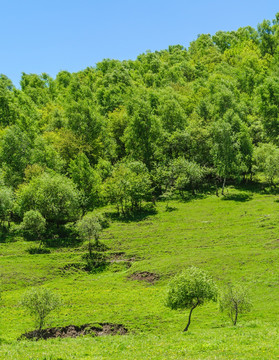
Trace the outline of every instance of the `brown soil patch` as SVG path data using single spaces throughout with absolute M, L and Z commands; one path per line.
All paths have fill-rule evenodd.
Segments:
M 110 261 L 111 263 L 124 262 L 131 263 L 136 261 L 136 259 L 135 257 L 125 258 L 125 253 L 123 252 L 117 252 L 119 253 L 115 253 L 111 254 Z
M 57 337 L 64 338 L 70 337 L 75 338 L 79 336 L 89 335 L 94 336 L 119 335 L 125 335 L 128 331 L 123 325 L 119 324 L 102 323 L 94 325 L 87 324 L 79 326 L 74 325 L 70 325 L 63 327 L 58 327 L 43 329 L 40 334 L 38 330 L 25 333 L 19 339 L 40 339 L 59 338 Z
M 159 280 L 160 276 L 158 274 L 147 272 L 149 271 L 144 271 L 142 272 L 138 272 L 133 274 L 129 276 L 129 278 L 134 280 L 145 281 L 149 283 L 154 284 L 155 281 Z

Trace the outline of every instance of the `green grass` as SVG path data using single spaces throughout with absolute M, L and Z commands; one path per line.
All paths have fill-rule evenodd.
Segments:
M 136 258 L 129 269 L 122 263 L 110 265 L 105 271 L 93 274 L 72 268 L 68 271 L 63 270 L 66 264 L 80 262 L 85 247 L 52 249 L 50 254 L 29 255 L 26 251 L 33 243 L 20 241 L 0 243 L 0 274 L 3 291 L 0 324 L 0 359 L 45 359 L 50 360 L 69 359 L 279 359 L 278 292 L 279 278 L 279 205 L 276 196 L 231 189 L 227 200 L 213 196 L 186 202 L 173 201 L 169 205 L 176 210 L 167 213 L 164 202 L 157 205 L 157 214 L 149 216 L 140 221 L 115 221 L 104 231 L 102 240 L 109 248 L 109 253 L 124 252 L 123 258 Z M 163 305 L 167 284 L 171 276 L 189 265 L 195 265 L 211 273 L 219 287 L 231 281 L 240 281 L 249 287 L 254 307 L 250 313 L 240 316 L 238 325 L 234 328 L 226 316 L 219 313 L 217 304 L 211 303 L 194 310 L 191 326 L 187 334 L 182 332 L 187 320 L 187 312 L 170 310 Z M 16 340 L 22 333 L 33 329 L 33 321 L 18 304 L 23 293 L 30 286 L 37 286 L 42 284 L 60 294 L 65 304 L 59 312 L 52 314 L 48 320 L 48 326 L 80 325 L 91 322 L 102 322 L 121 323 L 129 329 L 129 335 L 98 338 L 88 336 L 75 339 L 58 339 L 34 342 Z M 150 271 L 160 275 L 160 279 L 154 285 L 129 279 L 129 275 L 139 271 Z

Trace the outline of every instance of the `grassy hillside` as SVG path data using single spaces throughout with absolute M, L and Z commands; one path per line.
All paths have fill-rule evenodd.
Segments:
M 279 272 L 278 260 L 279 250 L 279 205 L 277 196 L 235 188 L 229 190 L 229 195 L 222 199 L 211 195 L 186 201 L 171 201 L 172 211 L 166 211 L 164 203 L 157 203 L 157 213 L 132 221 L 113 220 L 110 227 L 104 231 L 101 241 L 110 248 L 107 252 L 112 262 L 103 272 L 91 274 L 69 265 L 80 263 L 82 254 L 86 251 L 85 244 L 69 247 L 52 248 L 50 254 L 30 255 L 25 251 L 33 244 L 20 239 L 0 243 L 0 274 L 3 289 L 0 328 L 0 359 L 62 360 L 69 359 L 275 359 L 279 357 L 278 294 Z M 194 310 L 192 323 L 188 333 L 183 333 L 189 312 L 170 310 L 164 306 L 166 287 L 171 276 L 190 265 L 194 265 L 210 272 L 220 288 L 228 282 L 240 281 L 249 287 L 254 307 L 249 314 L 240 316 L 238 325 L 234 327 L 226 316 L 219 313 L 217 304 L 209 304 Z M 17 341 L 18 336 L 34 328 L 32 320 L 18 304 L 23 293 L 28 287 L 42 284 L 60 294 L 64 303 L 63 308 L 48 319 L 48 326 L 82 325 L 88 323 L 117 323 L 125 325 L 129 331 L 128 336 L 86 337 L 35 341 Z M 131 274 L 144 271 L 157 274 L 159 278 L 154 284 L 130 279 Z

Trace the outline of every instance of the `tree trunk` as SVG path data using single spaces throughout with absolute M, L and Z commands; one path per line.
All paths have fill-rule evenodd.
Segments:
M 92 257 L 92 248 L 91 239 L 89 239 L 89 245 L 88 247 L 89 251 L 89 255 L 91 259 Z
M 233 324 L 235 326 L 237 322 L 238 314 L 238 307 L 236 303 L 235 310 L 235 316 Z
M 95 237 L 95 244 L 98 249 L 99 246 L 99 237 L 97 234 Z
M 224 192 L 226 180 L 226 178 L 225 176 L 223 181 L 222 188 L 222 194 L 224 197 Z
M 199 305 L 199 301 L 190 309 L 190 313 L 189 314 L 187 326 L 185 327 L 184 331 L 185 333 L 188 329 L 190 325 L 191 321 L 191 319 L 192 311 Z

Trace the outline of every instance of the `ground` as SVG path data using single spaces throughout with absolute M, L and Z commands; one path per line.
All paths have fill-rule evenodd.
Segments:
M 101 240 L 108 248 L 107 253 L 110 260 L 107 267 L 96 273 L 88 273 L 80 266 L 82 255 L 86 250 L 84 246 L 51 248 L 51 253 L 30 255 L 26 250 L 34 244 L 21 240 L 0 243 L 0 273 L 3 291 L 0 327 L 0 359 L 9 360 L 126 359 L 279 359 L 279 300 L 278 296 L 279 274 L 278 258 L 279 252 L 279 205 L 277 196 L 259 191 L 231 188 L 228 195 L 224 198 L 208 194 L 188 201 L 174 201 L 169 204 L 174 211 L 166 211 L 164 203 L 157 203 L 157 213 L 135 220 L 114 220 L 109 228 L 105 230 Z M 187 311 L 173 311 L 164 306 L 164 301 L 168 282 L 172 276 L 184 268 L 193 265 L 204 269 L 212 275 L 220 289 L 229 282 L 239 281 L 249 287 L 254 307 L 249 314 L 240 316 L 238 326 L 233 326 L 229 318 L 218 312 L 218 304 L 212 303 L 196 309 L 193 313 L 191 325 L 187 334 L 183 333 L 188 315 Z M 47 327 L 79 326 L 90 323 L 105 323 L 122 324 L 129 331 L 124 335 L 96 337 L 89 335 L 74 338 L 41 340 L 37 341 L 17 340 L 23 333 L 34 330 L 33 320 L 19 305 L 20 298 L 28 287 L 44 285 L 58 293 L 63 300 L 64 306 L 48 318 Z M 141 281 L 143 277 L 149 278 L 151 273 L 154 277 L 152 281 Z

